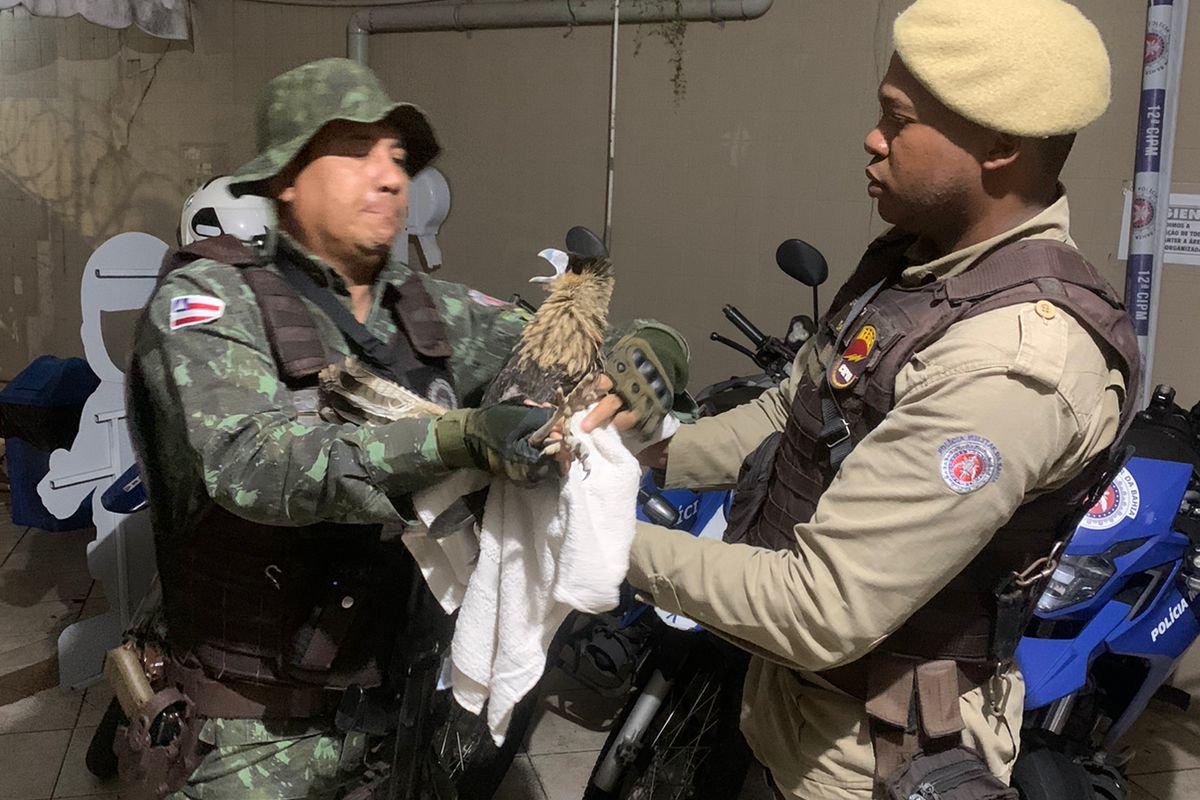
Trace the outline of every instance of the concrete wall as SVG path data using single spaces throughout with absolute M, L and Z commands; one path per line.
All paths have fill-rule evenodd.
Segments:
M 831 284 L 847 274 L 863 246 L 881 226 L 864 191 L 862 139 L 876 116 L 875 87 L 886 63 L 890 21 L 905 0 L 849 0 L 843 3 L 783 1 L 754 23 L 689 24 L 683 44 L 686 96 L 675 95 L 668 46 L 652 27 L 621 30 L 614 255 L 619 275 L 615 314 L 658 316 L 681 327 L 696 345 L 695 386 L 747 369 L 748 361 L 706 339 L 710 329 L 732 332 L 718 311 L 723 302 L 734 302 L 763 327 L 777 332 L 792 314 L 809 309 L 808 293 L 778 272 L 771 257 L 778 242 L 793 235 L 814 242 L 831 260 Z M 79 353 L 77 279 L 92 248 L 116 232 L 141 229 L 173 242 L 177 210 L 188 191 L 210 174 L 231 170 L 253 154 L 253 98 L 271 76 L 314 57 L 343 54 L 348 9 L 291 7 L 255 2 L 195 3 L 191 43 L 168 43 L 131 31 L 109 31 L 79 20 L 38 19 L 9 11 L 0 13 L 0 379 L 7 379 L 39 352 Z M 540 268 L 531 254 L 558 241 L 571 224 L 603 224 L 609 63 L 609 30 L 593 29 L 378 35 L 371 38 L 371 64 L 397 96 L 422 104 L 431 114 L 447 151 L 440 165 L 453 185 L 454 207 L 442 233 L 446 275 L 502 296 L 529 289 L 524 280 Z M 1066 171 L 1077 241 L 1118 287 L 1123 285 L 1123 263 L 1116 261 L 1121 185 L 1131 177 L 1144 7 L 1126 0 L 1084 0 L 1079 4 L 1099 25 L 1112 53 L 1115 79 L 1113 108 L 1082 136 Z M 1176 383 L 1184 400 L 1200 399 L 1200 373 L 1190 368 L 1191 310 L 1200 299 L 1200 268 L 1170 267 L 1165 274 L 1156 379 Z M 1200 36 L 1191 37 L 1175 170 L 1179 182 L 1200 183 Z

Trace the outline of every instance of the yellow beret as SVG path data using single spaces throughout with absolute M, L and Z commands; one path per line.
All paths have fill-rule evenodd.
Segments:
M 1098 30 L 1076 7 L 1062 0 L 918 0 L 897 17 L 894 27 L 895 50 L 912 75 L 945 105 L 962 116 L 990 129 L 1022 136 L 1042 137 L 1076 132 L 1101 116 L 1110 101 L 1110 60 Z

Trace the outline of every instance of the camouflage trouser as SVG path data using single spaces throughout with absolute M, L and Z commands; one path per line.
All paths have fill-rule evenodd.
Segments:
M 356 784 L 364 769 L 366 736 L 355 733 L 344 735 L 307 725 L 301 721 L 274 721 L 212 719 L 205 721 L 200 740 L 211 749 L 183 789 L 171 796 L 171 800 L 332 800 L 347 786 Z

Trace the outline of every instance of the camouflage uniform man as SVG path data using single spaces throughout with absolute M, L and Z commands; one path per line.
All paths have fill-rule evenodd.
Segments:
M 895 22 L 896 53 L 879 89 L 881 119 L 867 137 L 869 192 L 893 230 L 874 243 L 797 358 L 789 381 L 750 404 L 684 428 L 645 459 L 666 469 L 667 485 L 722 486 L 737 481 L 743 458 L 768 436 L 779 445 L 773 458 L 764 448 L 739 487 L 763 486 L 760 504 L 737 527 L 743 543 L 708 542 L 645 526 L 634 541 L 629 580 L 666 610 L 684 613 L 754 654 L 745 683 L 742 728 L 781 796 L 809 800 L 862 800 L 874 796 L 916 748 L 971 746 L 1000 780 L 1007 781 L 1018 749 L 1023 690 L 1016 669 L 994 682 L 1000 613 L 992 592 L 1003 579 L 1048 552 L 1058 528 L 1068 528 L 1131 404 L 1124 387 L 1135 384 L 1137 352 L 1129 321 L 1096 272 L 1072 248 L 1067 199 L 1056 179 L 1076 131 L 1100 116 L 1109 100 L 1109 62 L 1098 32 L 1075 8 L 1059 0 L 917 0 Z
M 151 501 L 167 631 L 166 683 L 182 686 L 206 721 L 198 732 L 199 767 L 176 768 L 170 788 L 191 799 L 335 797 L 362 771 L 365 737 L 335 733 L 330 722 L 344 687 L 379 685 L 404 618 L 409 562 L 397 538 L 381 537 L 380 525 L 412 519 L 410 495 L 460 467 L 476 467 L 519 480 L 536 480 L 554 469 L 524 438 L 548 418 L 548 410 L 502 405 L 360 427 L 331 421 L 315 389 L 318 369 L 351 355 L 387 370 L 403 385 L 444 406 L 477 398 L 505 361 L 524 321 L 521 313 L 465 287 L 416 275 L 389 248 L 404 224 L 407 181 L 439 152 L 430 126 L 418 108 L 392 102 L 369 70 L 344 59 L 326 59 L 287 72 L 270 82 L 258 107 L 258 157 L 236 172 L 230 191 L 274 198 L 280 223 L 257 254 L 235 246 L 185 253 L 169 265 L 138 329 L 130 379 L 132 425 Z

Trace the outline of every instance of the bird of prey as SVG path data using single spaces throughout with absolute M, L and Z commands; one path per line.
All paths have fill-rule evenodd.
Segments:
M 508 361 L 490 385 L 483 398 L 483 405 L 516 400 L 540 405 L 551 404 L 560 408 L 560 414 L 572 413 L 587 406 L 595 397 L 593 385 L 603 368 L 602 348 L 613 284 L 611 264 L 607 258 L 581 256 L 547 248 L 538 255 L 554 265 L 555 275 L 534 277 L 531 282 L 546 283 L 548 295 L 524 329 Z
M 603 368 L 602 348 L 614 282 L 610 260 L 603 256 L 584 256 L 549 248 L 538 254 L 554 266 L 554 275 L 534 277 L 530 282 L 545 283 L 548 295 L 525 327 L 507 362 L 485 392 L 482 405 L 504 402 L 523 402 L 557 407 L 557 411 L 548 423 L 529 437 L 532 444 L 541 447 L 552 427 L 600 397 L 594 385 Z M 479 519 L 486 492 L 479 492 L 456 501 L 430 525 L 430 535 L 437 539 L 459 529 L 473 519 Z M 574 444 L 567 430 L 564 434 L 564 444 L 575 451 Z M 560 445 L 556 441 L 543 448 L 553 453 Z

